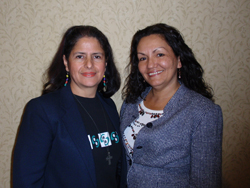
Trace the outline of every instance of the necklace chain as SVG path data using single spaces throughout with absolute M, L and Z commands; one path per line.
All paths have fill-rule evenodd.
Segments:
M 85 108 L 82 104 L 77 98 L 75 95 L 73 95 L 76 100 L 87 114 L 90 118 L 95 126 L 98 132 L 100 133 L 100 132 L 93 118 L 92 117 Z M 111 159 L 114 158 L 110 155 L 109 146 L 106 147 L 108 155 L 106 158 L 106 161 L 107 159 L 109 165 L 111 165 Z M 108 132 L 108 126 L 106 116 L 102 105 L 100 102 L 100 105 L 102 109 L 103 114 L 104 116 L 107 129 Z

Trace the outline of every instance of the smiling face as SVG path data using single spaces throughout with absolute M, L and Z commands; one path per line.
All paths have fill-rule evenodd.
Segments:
M 63 58 L 66 71 L 70 72 L 71 81 L 70 85 L 73 93 L 80 96 L 87 97 L 95 95 L 98 85 L 102 81 L 105 70 L 106 65 L 105 60 L 105 53 L 97 39 L 93 37 L 84 37 L 80 38 L 73 48 L 69 56 L 68 61 L 64 54 Z
M 176 57 L 171 47 L 167 43 L 161 35 L 156 34 L 152 34 L 141 39 L 137 47 L 137 54 L 139 62 L 138 67 L 140 72 L 147 83 L 152 86 L 153 89 L 160 89 L 171 88 L 175 87 L 179 85 L 177 77 L 177 68 L 181 68 L 182 65 L 178 57 Z

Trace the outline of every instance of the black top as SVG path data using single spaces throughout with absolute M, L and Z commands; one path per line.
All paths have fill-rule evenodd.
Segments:
M 111 121 L 104 108 L 99 100 L 97 96 L 94 98 L 86 98 L 75 95 L 77 104 L 83 120 L 86 131 L 88 135 L 88 139 L 89 139 L 95 164 L 96 175 L 97 183 L 97 188 L 109 188 L 118 187 L 117 168 L 121 159 L 121 147 L 120 139 Z M 83 109 L 85 108 L 88 113 Z M 80 106 L 79 101 L 81 104 Z M 110 153 L 110 155 L 107 154 Z

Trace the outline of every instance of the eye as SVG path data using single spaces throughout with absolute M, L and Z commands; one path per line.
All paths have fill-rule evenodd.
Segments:
M 164 54 L 162 53 L 158 53 L 157 56 L 160 57 L 164 56 Z
M 94 59 L 101 59 L 101 56 L 99 55 L 94 55 Z
M 83 59 L 83 55 L 77 55 L 76 58 L 79 59 Z
M 138 61 L 142 61 L 146 60 L 146 57 L 137 58 L 140 60 Z

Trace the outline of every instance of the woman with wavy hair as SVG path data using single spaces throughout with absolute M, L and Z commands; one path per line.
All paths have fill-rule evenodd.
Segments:
M 126 167 L 125 157 L 120 139 L 119 126 L 119 116 L 115 104 L 110 97 L 120 88 L 120 75 L 116 68 L 113 57 L 112 49 L 106 36 L 99 30 L 92 26 L 73 26 L 67 30 L 63 37 L 56 54 L 47 72 L 48 76 L 41 96 L 32 100 L 27 104 L 20 127 L 14 150 L 13 161 L 13 188 L 36 188 L 40 187 L 49 188 L 75 187 L 88 188 L 104 187 L 113 188 L 126 186 Z
M 123 90 L 123 96 L 124 102 L 122 106 L 120 116 L 121 124 L 120 129 L 123 136 L 123 141 L 126 151 L 128 172 L 127 179 L 128 187 L 141 187 L 145 188 L 156 187 L 200 187 L 204 188 L 208 187 L 212 188 L 221 186 L 221 169 L 222 133 L 223 121 L 221 108 L 213 102 L 213 95 L 212 90 L 206 83 L 203 78 L 203 70 L 201 66 L 197 61 L 192 51 L 185 43 L 179 31 L 173 27 L 165 24 L 159 23 L 145 28 L 136 32 L 132 40 L 130 53 L 129 74 L 126 80 Z

